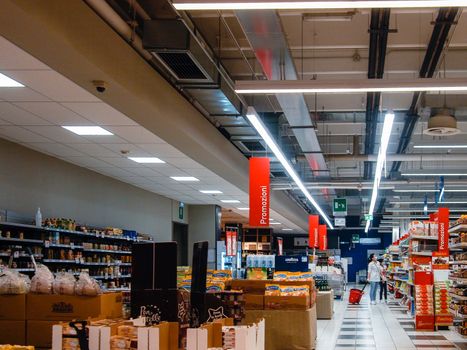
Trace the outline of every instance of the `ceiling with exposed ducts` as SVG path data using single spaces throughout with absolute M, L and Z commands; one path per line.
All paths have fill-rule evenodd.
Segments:
M 394 222 L 426 216 L 423 209 L 426 197 L 429 211 L 435 210 L 437 193 L 441 175 L 445 174 L 445 202 L 455 215 L 466 210 L 467 174 L 467 97 L 461 92 L 395 93 L 372 92 L 341 94 L 236 94 L 235 82 L 256 80 L 355 81 L 366 79 L 378 79 L 389 81 L 423 78 L 467 78 L 467 11 L 461 8 L 391 9 L 208 11 L 176 11 L 167 0 L 85 0 L 86 5 L 121 37 L 121 41 L 145 60 L 153 71 L 163 77 L 246 159 L 252 156 L 271 156 L 272 191 L 295 203 L 300 211 L 314 213 L 315 209 L 297 187 L 261 137 L 245 117 L 249 105 L 255 109 L 313 197 L 328 215 L 332 217 L 332 200 L 337 197 L 347 197 L 349 215 L 360 217 L 363 227 L 371 196 L 384 115 L 389 109 L 395 112 L 395 116 L 375 212 L 374 227 L 381 227 L 381 232 L 390 230 Z M 449 136 L 432 136 L 425 133 L 431 116 L 439 114 L 445 109 L 457 119 L 458 134 Z M 303 222 L 296 225 L 303 229 Z M 294 218 L 286 215 L 292 223 Z

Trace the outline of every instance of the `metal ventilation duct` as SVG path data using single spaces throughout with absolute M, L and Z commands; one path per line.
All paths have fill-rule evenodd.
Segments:
M 258 60 L 261 64 L 264 72 L 269 80 L 297 80 L 297 75 L 291 55 L 281 26 L 280 19 L 275 11 L 269 10 L 262 11 L 235 11 L 236 15 L 253 49 Z M 306 157 L 310 167 L 314 172 L 315 176 L 329 176 L 324 158 L 321 153 L 319 142 L 303 95 L 275 95 L 300 146 Z

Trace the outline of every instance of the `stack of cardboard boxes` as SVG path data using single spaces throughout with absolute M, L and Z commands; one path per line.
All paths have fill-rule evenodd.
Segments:
M 0 343 L 6 344 L 29 345 L 44 348 L 50 348 L 52 343 L 52 326 L 59 321 L 69 321 L 77 319 L 100 318 L 117 318 L 122 317 L 122 293 L 109 293 L 91 297 L 83 296 L 36 294 L 31 293 L 18 295 L 0 295 L 0 335 Z

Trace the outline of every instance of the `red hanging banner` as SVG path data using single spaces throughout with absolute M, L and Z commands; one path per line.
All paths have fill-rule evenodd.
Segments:
M 318 232 L 319 250 L 326 250 L 327 248 L 327 226 L 325 225 L 319 225 Z
M 278 254 L 276 255 L 282 256 L 283 254 L 283 239 L 279 237 L 277 238 L 278 252 L 277 250 Z
M 270 190 L 270 162 L 269 158 L 251 157 L 249 161 L 250 165 L 250 177 L 249 198 L 250 202 L 249 207 L 249 225 L 252 227 L 269 227 Z
M 317 215 L 310 215 L 309 218 L 309 239 L 308 244 L 310 248 L 318 248 L 319 244 L 318 225 L 319 227 L 319 216 Z
M 438 215 L 437 219 L 438 223 L 438 250 L 439 256 L 449 256 L 449 208 L 438 208 Z
M 237 232 L 235 231 L 226 231 L 226 256 L 236 256 L 237 252 Z

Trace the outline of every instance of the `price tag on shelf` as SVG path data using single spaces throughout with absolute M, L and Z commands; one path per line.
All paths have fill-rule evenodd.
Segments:
M 74 243 L 72 242 L 70 242 L 70 248 L 73 249 L 74 247 Z
M 46 248 L 50 247 L 50 241 L 46 240 L 45 242 L 44 240 L 44 245 Z
M 14 259 L 15 258 L 18 258 L 19 256 L 19 251 L 15 251 L 13 254 Z

